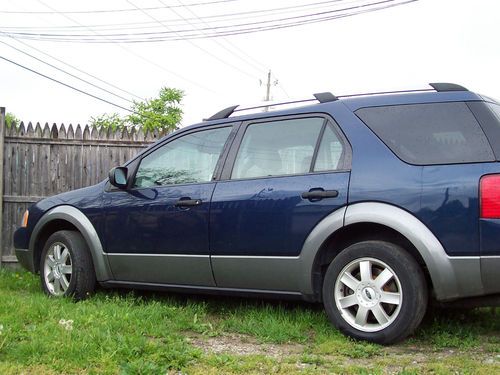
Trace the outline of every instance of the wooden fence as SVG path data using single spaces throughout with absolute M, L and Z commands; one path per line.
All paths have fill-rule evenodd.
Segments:
M 18 127 L 7 128 L 4 121 L 5 109 L 0 107 L 0 198 L 0 229 L 0 264 L 17 262 L 12 241 L 13 233 L 19 225 L 23 213 L 29 205 L 44 197 L 98 183 L 107 177 L 109 170 L 114 166 L 121 165 L 161 136 L 161 134 L 138 131 L 113 131 L 89 127 L 56 125 L 22 124 Z

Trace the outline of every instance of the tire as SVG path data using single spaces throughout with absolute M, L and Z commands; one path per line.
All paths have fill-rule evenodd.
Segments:
M 364 241 L 349 246 L 333 259 L 325 274 L 322 291 L 324 307 L 332 324 L 345 334 L 356 339 L 364 340 L 380 344 L 392 344 L 402 340 L 409 335 L 417 328 L 425 314 L 428 300 L 428 292 L 425 277 L 420 267 L 412 256 L 402 248 L 394 244 L 382 241 Z
M 86 298 L 95 290 L 96 282 L 95 271 L 89 249 L 85 241 L 80 233 L 76 231 L 63 230 L 54 233 L 48 239 L 42 252 L 40 263 L 40 276 L 43 291 L 49 296 L 56 297 L 70 296 L 77 300 L 81 300 Z

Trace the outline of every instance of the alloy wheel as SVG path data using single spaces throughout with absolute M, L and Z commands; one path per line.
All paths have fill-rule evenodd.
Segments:
M 337 277 L 334 292 L 335 303 L 343 319 L 351 326 L 363 332 L 376 332 L 382 330 L 394 322 L 400 311 L 403 298 L 403 294 L 400 281 L 397 275 L 387 264 L 380 260 L 366 257 L 355 260 L 346 265 Z
M 56 242 L 51 245 L 46 254 L 44 265 L 44 278 L 48 291 L 55 296 L 63 296 L 68 289 L 71 281 L 71 279 L 73 268 L 71 255 L 66 245 L 60 242 Z

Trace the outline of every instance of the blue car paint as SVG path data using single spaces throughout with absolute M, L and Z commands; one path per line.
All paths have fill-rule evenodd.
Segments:
M 104 192 L 105 181 L 95 186 L 62 194 L 43 200 L 31 207 L 29 226 L 18 237 L 29 236 L 37 220 L 52 207 L 67 203 L 78 208 L 92 221 L 107 252 L 178 252 L 208 254 L 209 241 L 213 254 L 257 254 L 295 256 L 306 233 L 323 217 L 342 205 L 366 201 L 384 202 L 403 208 L 424 222 L 440 240 L 449 256 L 479 255 L 481 249 L 482 255 L 500 255 L 500 246 L 496 244 L 500 227 L 499 220 L 479 220 L 478 195 L 479 177 L 484 174 L 500 172 L 500 163 L 489 163 L 431 166 L 414 166 L 399 160 L 369 128 L 365 126 L 353 112 L 358 108 L 381 105 L 482 100 L 479 95 L 469 92 L 433 92 L 349 98 L 333 102 L 267 113 L 248 115 L 193 125 L 159 140 L 163 143 L 187 131 L 218 124 L 261 118 L 310 113 L 322 113 L 331 115 L 340 126 L 352 146 L 352 169 L 349 182 L 349 173 L 315 174 L 310 175 L 241 181 L 224 181 L 205 184 L 186 185 L 184 191 L 178 187 L 165 187 L 133 192 Z M 318 186 L 340 190 L 339 198 L 309 204 L 298 196 L 305 188 Z M 180 208 L 172 208 L 172 199 L 182 196 L 190 196 L 195 193 L 207 203 L 187 215 Z M 211 228 L 209 240 L 207 227 L 201 221 L 209 219 Z M 21 238 L 16 238 L 16 244 L 24 244 Z M 285 212 L 290 215 L 300 215 L 295 218 L 286 217 Z M 282 215 L 276 212 L 277 208 L 284 210 Z M 172 221 L 172 226 L 165 224 L 164 220 Z M 189 239 L 196 231 L 198 238 Z M 211 206 L 209 199 L 214 191 Z
M 100 239 L 108 253 L 195 254 L 208 254 L 209 249 L 208 238 L 208 228 L 210 199 L 216 183 L 204 183 L 202 184 L 191 184 L 138 189 L 126 191 L 115 190 L 103 194 L 103 207 L 102 212 L 104 224 L 104 237 Z M 183 207 L 176 207 L 175 204 L 180 198 L 199 199 L 204 203 L 198 206 L 189 208 Z
M 423 177 L 422 206 L 420 211 L 416 213 L 417 217 L 429 227 L 441 242 L 449 255 L 464 256 L 479 255 L 479 186 L 478 182 L 483 173 L 483 164 L 462 164 L 461 165 L 427 166 L 423 168 Z
M 211 204 L 210 227 L 211 255 L 292 256 L 298 256 L 306 238 L 315 225 L 331 212 L 347 203 L 349 172 L 338 172 L 336 173 L 325 173 L 244 180 L 231 180 L 219 182 L 216 187 Z M 301 198 L 301 194 L 315 188 L 322 188 L 326 190 L 336 190 L 340 193 L 337 197 L 314 201 Z
M 25 249 L 29 241 L 31 235 L 36 224 L 42 216 L 52 208 L 62 205 L 69 205 L 79 209 L 87 216 L 98 233 L 100 238 L 103 238 L 102 227 L 102 199 L 104 188 L 106 181 L 103 181 L 97 184 L 87 187 L 66 192 L 43 199 L 29 207 L 29 214 L 28 227 L 22 228 L 22 234 L 15 235 L 14 244 L 15 248 Z

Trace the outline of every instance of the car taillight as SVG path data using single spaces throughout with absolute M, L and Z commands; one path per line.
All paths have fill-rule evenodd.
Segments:
M 481 178 L 480 183 L 480 217 L 490 219 L 500 219 L 500 175 L 486 175 Z

